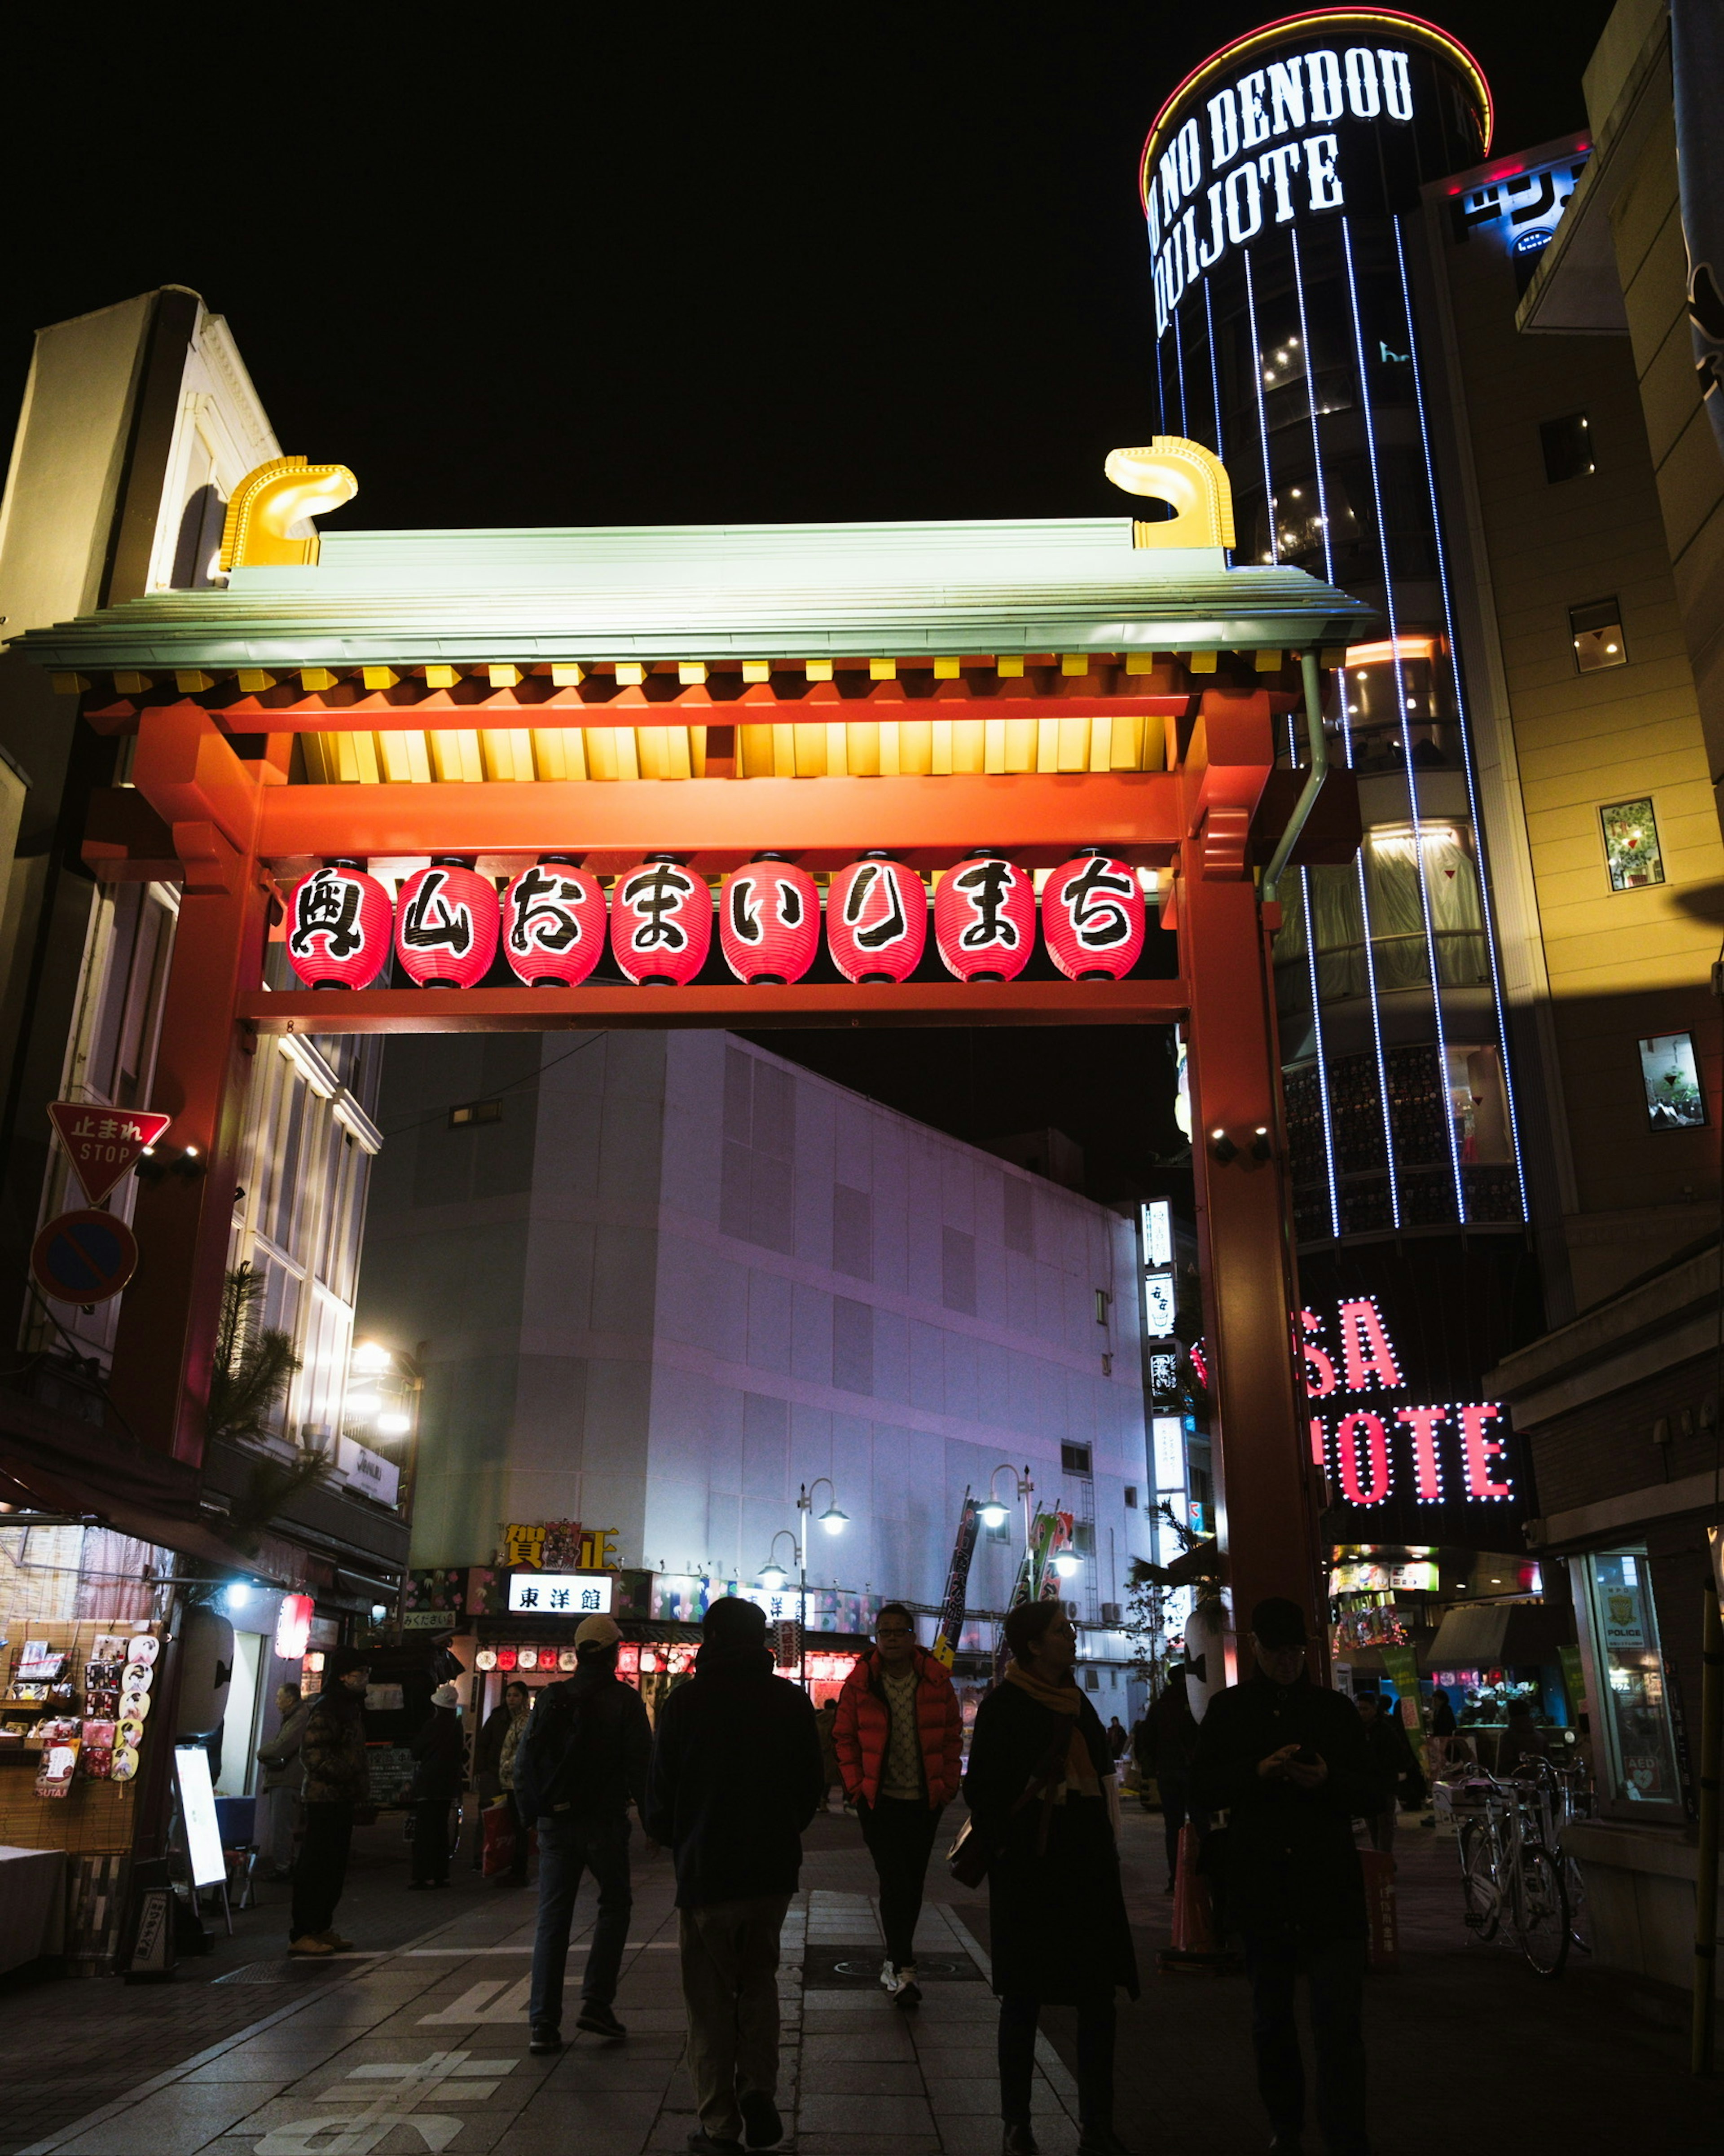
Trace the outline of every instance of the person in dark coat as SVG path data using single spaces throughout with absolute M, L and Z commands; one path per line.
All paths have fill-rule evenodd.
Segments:
M 300 1748 L 305 1771 L 303 1794 L 304 1835 L 294 1876 L 290 1924 L 290 1953 L 315 1958 L 351 1949 L 353 1943 L 334 1929 L 334 1914 L 344 1889 L 355 1809 L 370 1802 L 369 1763 L 363 1724 L 363 1707 L 369 1675 L 369 1657 L 358 1650 L 343 1649 L 327 1653 L 322 1685 L 305 1724 Z
M 669 1695 L 657 1717 L 649 1792 L 646 1831 L 675 1852 L 681 1974 L 689 2032 L 688 2064 L 700 2123 L 688 2145 L 705 2156 L 733 2156 L 746 2129 L 749 2148 L 768 2148 L 782 2136 L 776 2099 L 778 2056 L 777 1972 L 780 1930 L 799 1877 L 802 1834 L 824 1800 L 824 1772 L 813 1707 L 802 1688 L 775 1676 L 762 1610 L 736 1598 L 722 1598 L 709 1609 L 692 1677 Z
M 1229 1815 L 1219 1857 L 1230 1916 L 1243 1934 L 1249 1978 L 1258 2084 L 1272 2124 L 1271 2149 L 1285 2156 L 1301 2148 L 1306 2088 L 1295 2014 L 1296 1984 L 1302 1975 L 1308 1984 L 1316 2064 L 1315 2110 L 1329 2156 L 1370 2156 L 1365 2119 L 1365 2061 L 1360 2017 L 1367 1928 L 1363 1878 L 1351 1822 L 1381 1810 L 1391 1786 L 1373 1758 L 1360 1717 L 1349 1699 L 1312 1682 L 1306 1669 L 1306 1620 L 1297 1604 L 1273 1597 L 1258 1603 L 1250 1624 L 1256 1673 L 1211 1700 L 1200 1727 L 1190 1786 L 1193 1804 Z
M 1172 1894 L 1175 1887 L 1179 1835 L 1189 1813 L 1189 1782 L 1198 1729 L 1190 1707 L 1187 1689 L 1187 1666 L 1182 1663 L 1170 1666 L 1164 1689 L 1139 1727 L 1143 1731 L 1136 1753 L 1140 1772 L 1155 1777 L 1161 1799 L 1167 1869 L 1167 1893 Z
M 1408 1776 L 1422 1786 L 1423 1776 L 1403 1722 L 1391 1702 L 1386 1704 L 1379 1694 L 1366 1692 L 1355 1700 L 1376 1768 L 1388 1783 L 1388 1799 L 1382 1810 L 1367 1819 L 1367 1828 L 1373 1849 L 1385 1854 L 1393 1854 L 1398 1806 L 1398 1789 Z
M 1004 1680 L 983 1698 L 977 1715 L 964 1791 L 983 1846 L 998 1849 L 988 1870 L 993 1988 L 1001 2000 L 998 2043 L 1004 2148 L 1009 2156 L 1034 2156 L 1029 2109 L 1039 2008 L 1054 2003 L 1076 2005 L 1081 2156 L 1126 2156 L 1112 2128 L 1116 1988 L 1137 1994 L 1137 1967 L 1120 1879 L 1116 1783 L 1107 1734 L 1075 1677 L 1076 1633 L 1059 1601 L 1020 1603 L 1006 1618 L 1005 1636 L 1013 1658 Z
M 524 1827 L 536 1824 L 539 1851 L 538 1902 L 529 2005 L 530 2051 L 540 2055 L 560 2051 L 563 1987 L 574 1909 L 583 1871 L 591 1871 L 598 1892 L 596 1920 L 582 1981 L 577 2028 L 615 2041 L 627 2035 L 613 2007 L 632 1907 L 628 1805 L 644 1809 L 651 1743 L 649 1717 L 638 1691 L 617 1676 L 621 1629 L 608 1615 L 593 1614 L 582 1620 L 574 1636 L 577 1667 L 572 1677 L 541 1689 L 515 1760 L 515 1800 Z
M 485 1719 L 475 1742 L 474 1753 L 474 1783 L 482 1808 L 505 1804 L 513 1835 L 514 1856 L 509 1871 L 498 1880 L 498 1885 L 517 1887 L 526 1883 L 529 1824 L 522 1821 L 510 1779 L 505 1779 L 505 1753 L 511 1762 L 525 1735 L 532 1706 L 531 1689 L 519 1679 L 505 1683 L 501 1701 Z M 475 1870 L 482 1867 L 485 1852 L 485 1810 L 481 1808 L 472 1861 Z
M 459 1700 L 454 1685 L 444 1682 L 432 1692 L 432 1715 L 411 1741 L 410 1748 L 417 1763 L 408 1797 L 413 1808 L 410 1889 L 421 1890 L 448 1887 L 450 1857 L 449 1815 L 450 1804 L 459 1796 L 464 1781 L 464 1746 L 458 1715 Z

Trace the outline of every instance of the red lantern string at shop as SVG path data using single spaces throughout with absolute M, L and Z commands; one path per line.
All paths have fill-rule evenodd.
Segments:
M 351 860 L 331 860 L 301 880 L 289 896 L 284 939 L 288 962 L 300 979 L 316 988 L 362 989 L 368 986 L 382 973 L 388 961 L 393 907 L 387 889 Z
M 1143 949 L 1147 925 L 1145 900 L 1134 869 L 1098 849 L 1090 849 L 1053 870 L 1044 886 L 1041 900 L 1042 933 L 1050 956 L 1061 973 L 1073 980 L 1121 979 L 1129 973 Z
M 1030 875 L 994 851 L 981 850 L 942 875 L 935 894 L 934 913 L 936 936 L 942 959 L 953 976 L 966 981 L 1009 981 L 1023 972 L 1034 946 L 1036 916 L 1034 886 Z
M 443 855 L 412 875 L 402 887 L 396 928 L 396 952 L 404 969 L 417 983 L 427 987 L 471 988 L 485 977 L 495 954 L 499 935 L 498 896 L 491 882 L 475 871 L 469 858 Z
M 788 984 L 802 979 L 819 950 L 820 898 L 811 877 L 800 868 L 774 855 L 762 854 L 726 879 L 722 888 L 719 911 L 721 950 L 727 964 L 742 982 Z
M 902 983 L 916 970 L 926 944 L 927 906 L 926 890 L 920 877 L 883 852 L 870 852 L 833 876 L 827 896 L 827 939 L 829 950 L 838 969 L 852 983 Z
M 603 951 L 606 929 L 606 900 L 598 880 L 566 856 L 546 855 L 511 880 L 502 900 L 502 948 L 511 970 L 527 985 L 536 987 L 575 986 L 588 978 Z
M 669 855 L 649 856 L 640 867 L 618 876 L 611 896 L 611 943 L 618 963 L 629 979 L 637 984 L 685 986 L 700 973 L 710 948 L 712 922 L 711 893 L 706 880 Z

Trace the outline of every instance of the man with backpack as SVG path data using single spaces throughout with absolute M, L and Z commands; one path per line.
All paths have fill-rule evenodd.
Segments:
M 515 1761 L 515 1797 L 523 1830 L 536 1824 L 539 1853 L 538 1901 L 529 2007 L 531 2052 L 542 2054 L 560 2051 L 563 1986 L 574 1907 L 583 1871 L 591 1871 L 599 1892 L 597 1913 L 576 2027 L 618 2041 L 627 2035 L 613 2007 L 632 1907 L 627 1807 L 644 1812 L 652 1739 L 649 1718 L 639 1692 L 616 1675 L 621 1630 L 608 1615 L 585 1619 L 575 1635 L 577 1667 L 572 1677 L 542 1689 Z

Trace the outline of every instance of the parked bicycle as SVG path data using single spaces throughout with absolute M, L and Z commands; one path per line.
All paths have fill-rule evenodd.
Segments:
M 1516 1779 L 1523 1779 L 1530 1768 L 1537 1815 L 1538 1841 L 1560 1864 L 1568 1907 L 1571 1944 L 1585 1954 L 1593 1953 L 1592 1928 L 1584 1876 L 1577 1861 L 1563 1849 L 1563 1830 L 1570 1821 L 1592 1816 L 1592 1788 L 1583 1767 L 1560 1768 L 1547 1758 L 1524 1758 Z
M 1566 1965 L 1573 1934 L 1562 1859 L 1547 1846 L 1540 1833 L 1544 1815 L 1538 1781 L 1521 1784 L 1480 1771 L 1464 1784 L 1468 1793 L 1477 1792 L 1477 1806 L 1461 1819 L 1458 1844 L 1466 1905 L 1464 1922 L 1485 1941 L 1503 1933 L 1521 1951 L 1537 1975 L 1555 1979 Z

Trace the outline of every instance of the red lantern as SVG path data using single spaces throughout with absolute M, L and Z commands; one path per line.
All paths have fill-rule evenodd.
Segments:
M 833 876 L 828 891 L 827 943 L 835 965 L 850 982 L 902 982 L 916 971 L 924 951 L 926 932 L 926 891 L 919 876 L 883 853 L 871 852 Z
M 472 988 L 487 973 L 496 951 L 499 932 L 497 894 L 490 881 L 475 872 L 470 860 L 444 855 L 409 877 L 402 888 L 396 929 L 396 951 L 404 969 L 415 982 L 424 986 Z
M 641 985 L 685 985 L 699 974 L 710 949 L 712 921 L 711 893 L 704 879 L 669 855 L 655 855 L 618 878 L 612 894 L 611 937 L 613 952 L 628 979 Z
M 745 983 L 790 983 L 802 979 L 819 949 L 820 898 L 811 877 L 803 870 L 776 856 L 763 854 L 726 879 L 721 896 L 720 927 L 722 953 L 733 973 Z
M 1052 871 L 1044 887 L 1041 903 L 1043 933 L 1049 952 L 1060 971 L 1071 979 L 1121 979 L 1130 972 L 1143 949 L 1147 927 L 1145 900 L 1134 869 L 1098 849 L 1090 849 Z
M 993 851 L 979 851 L 947 872 L 936 888 L 934 909 L 936 940 L 942 960 L 953 976 L 963 980 L 1008 981 L 1020 974 L 1034 947 L 1036 899 L 1030 874 Z
M 588 978 L 603 950 L 606 918 L 605 893 L 595 877 L 564 856 L 541 856 L 538 863 L 518 874 L 509 885 L 502 899 L 503 949 L 509 965 L 520 980 L 533 987 L 574 986 Z
M 290 896 L 285 940 L 288 961 L 300 978 L 314 988 L 356 989 L 369 987 L 387 965 L 393 908 L 387 889 L 351 860 L 330 860 L 300 880 Z

